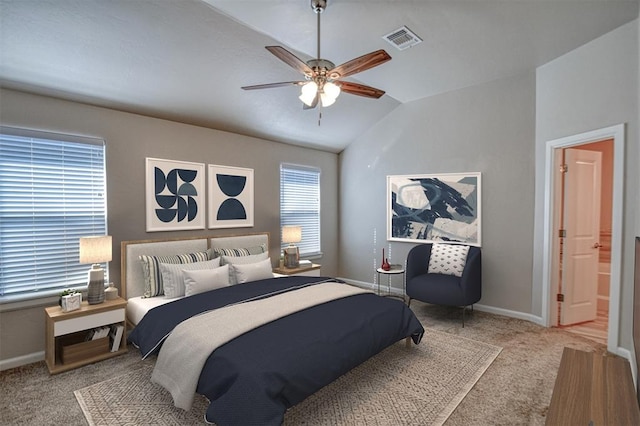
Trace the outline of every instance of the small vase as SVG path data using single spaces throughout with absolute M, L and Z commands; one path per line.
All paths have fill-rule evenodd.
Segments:
M 381 269 L 385 271 L 389 271 L 390 269 L 390 265 L 388 261 L 389 260 L 385 258 L 384 253 L 384 247 L 382 250 L 382 260 Z

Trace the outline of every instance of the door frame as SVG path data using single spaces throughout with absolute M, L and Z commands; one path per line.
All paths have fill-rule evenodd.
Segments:
M 624 174 L 624 166 L 625 124 L 620 124 L 600 129 L 584 133 L 547 141 L 545 149 L 545 185 L 543 251 L 542 316 L 544 325 L 548 327 L 557 324 L 557 309 L 551 309 L 556 306 L 555 297 L 558 291 L 558 280 L 552 277 L 554 257 L 557 247 L 554 231 L 554 225 L 556 205 L 554 190 L 558 180 L 556 170 L 557 151 L 563 148 L 567 148 L 608 139 L 613 139 L 613 180 L 612 213 L 611 261 L 609 304 L 608 339 L 607 347 L 610 352 L 617 353 L 620 316 L 621 270 Z

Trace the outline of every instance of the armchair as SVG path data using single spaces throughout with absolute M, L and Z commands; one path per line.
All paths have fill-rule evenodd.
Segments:
M 431 243 L 417 245 L 412 248 L 407 255 L 406 270 L 406 292 L 410 303 L 413 298 L 427 303 L 450 306 L 462 306 L 463 310 L 462 317 L 462 324 L 464 328 L 465 310 L 468 305 L 473 309 L 473 304 L 481 299 L 481 251 L 479 247 L 470 246 L 464 268 L 461 277 L 436 273 L 429 273 L 428 268 L 432 247 Z

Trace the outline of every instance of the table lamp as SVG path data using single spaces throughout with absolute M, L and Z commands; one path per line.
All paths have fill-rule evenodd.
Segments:
M 282 229 L 282 243 L 289 243 L 288 247 L 284 248 L 284 268 L 295 268 L 299 267 L 299 248 L 293 244 L 300 242 L 302 237 L 302 226 L 284 226 Z
M 105 273 L 100 264 L 112 260 L 112 236 L 101 236 L 81 237 L 79 247 L 79 262 L 85 264 L 92 264 L 92 268 L 88 272 L 88 282 L 87 299 L 89 304 L 98 304 L 103 302 L 105 297 L 104 289 L 105 277 Z

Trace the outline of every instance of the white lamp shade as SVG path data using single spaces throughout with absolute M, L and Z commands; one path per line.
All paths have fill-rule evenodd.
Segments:
M 301 93 L 299 99 L 308 106 L 312 105 L 317 93 L 318 86 L 315 82 L 311 81 L 302 86 Z
M 335 101 L 335 100 L 338 96 L 339 95 L 341 90 L 339 86 L 331 82 L 328 82 L 324 84 L 323 89 L 324 93 Z
M 282 241 L 285 243 L 296 243 L 301 241 L 302 237 L 302 226 L 284 226 L 282 229 Z
M 85 264 L 95 264 L 112 261 L 112 237 L 107 235 L 108 236 L 103 236 L 81 237 L 79 241 L 79 262 Z
M 325 107 L 332 106 L 330 105 L 334 104 L 336 99 L 331 97 L 324 93 L 321 93 L 320 97 L 321 99 L 322 106 Z

